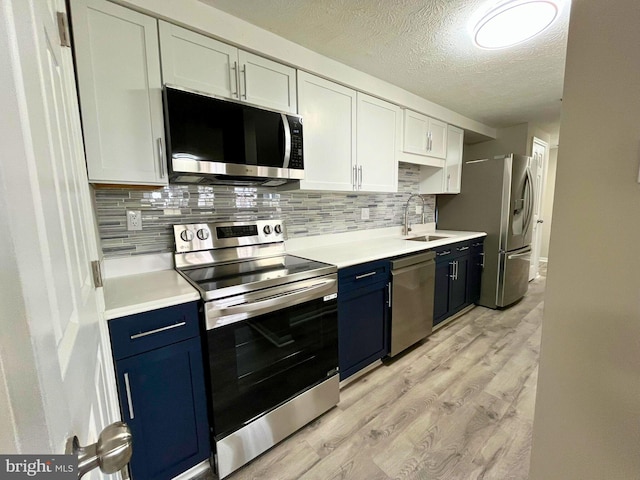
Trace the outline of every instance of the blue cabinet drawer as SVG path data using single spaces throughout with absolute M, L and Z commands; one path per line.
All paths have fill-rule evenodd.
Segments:
M 109 321 L 109 327 L 112 344 L 113 357 L 117 360 L 194 337 L 199 336 L 198 301 L 178 305 L 115 319 Z
M 468 254 L 470 249 L 470 241 L 463 241 L 434 248 L 436 255 L 435 261 L 439 263 L 450 260 L 459 256 Z
M 339 290 L 359 288 L 381 282 L 388 282 L 389 276 L 389 261 L 385 260 L 383 261 L 378 261 L 361 264 L 338 270 Z

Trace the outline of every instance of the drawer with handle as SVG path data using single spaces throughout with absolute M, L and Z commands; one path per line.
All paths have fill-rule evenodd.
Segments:
M 379 282 L 387 282 L 389 277 L 389 262 L 386 260 L 382 261 L 376 261 L 344 268 L 339 270 L 338 275 L 339 288 L 342 289 L 345 287 L 355 288 L 372 284 Z
M 191 302 L 119 318 L 108 321 L 112 345 L 113 357 L 117 360 L 171 344 L 190 338 L 199 336 L 198 302 Z
M 470 241 L 463 241 L 438 247 L 434 249 L 436 255 L 435 259 L 438 263 L 449 260 L 458 256 L 468 254 L 470 249 Z

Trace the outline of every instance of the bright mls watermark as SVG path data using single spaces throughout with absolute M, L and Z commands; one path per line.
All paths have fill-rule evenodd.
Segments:
M 65 480 L 77 479 L 78 463 L 77 456 L 73 455 L 0 455 L 0 480 L 6 480 L 30 479 Z

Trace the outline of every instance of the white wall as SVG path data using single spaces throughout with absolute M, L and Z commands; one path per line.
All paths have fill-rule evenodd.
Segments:
M 542 226 L 542 237 L 541 252 L 540 254 L 542 258 L 548 258 L 552 221 L 552 213 L 555 189 L 556 173 L 558 152 L 558 148 L 550 148 L 549 157 L 545 182 L 545 187 L 543 195 L 542 216 L 544 222 Z
M 640 236 L 640 186 L 637 182 L 640 156 L 640 14 L 637 0 L 592 0 L 572 2 L 561 127 L 561 148 L 559 152 L 543 326 L 540 365 L 530 475 L 530 480 L 571 479 L 640 479 L 640 254 L 637 246 Z
M 497 130 L 495 139 L 469 145 L 465 145 L 464 156 L 464 161 L 504 154 L 513 153 L 523 155 L 532 155 L 533 138 L 536 137 L 549 144 L 550 140 L 550 135 L 534 124 L 528 123 L 523 123 L 517 125 L 501 128 Z

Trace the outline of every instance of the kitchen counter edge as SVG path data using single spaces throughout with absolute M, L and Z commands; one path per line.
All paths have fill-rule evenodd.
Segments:
M 414 234 L 414 238 L 424 235 L 446 235 L 448 238 L 426 242 L 409 240 L 410 237 L 388 236 L 364 240 L 360 239 L 322 246 L 314 246 L 307 248 L 300 246 L 293 249 L 286 249 L 289 254 L 335 265 L 338 269 L 369 262 L 398 257 L 423 251 L 431 250 L 437 247 L 469 240 L 486 237 L 486 232 L 455 231 L 433 230 Z
M 197 290 L 193 287 L 175 270 L 163 270 L 152 272 L 109 278 L 104 281 L 105 312 L 104 317 L 107 321 L 127 316 L 199 300 L 201 297 Z

